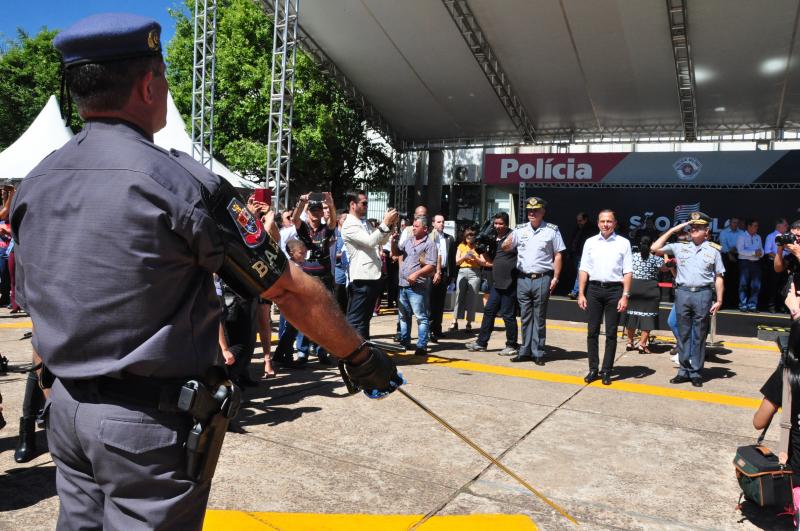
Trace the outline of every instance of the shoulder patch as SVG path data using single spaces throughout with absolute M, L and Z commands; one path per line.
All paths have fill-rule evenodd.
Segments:
M 559 230 L 557 225 L 552 223 L 547 223 L 546 226 L 551 229 L 555 231 L 557 231 Z
M 721 245 L 715 242 L 708 242 L 709 246 L 719 251 L 721 250 Z

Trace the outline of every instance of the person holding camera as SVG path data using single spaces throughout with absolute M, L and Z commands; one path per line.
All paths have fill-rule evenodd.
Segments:
M 368 201 L 366 193 L 362 190 L 348 192 L 345 198 L 350 212 L 342 225 L 342 233 L 349 262 L 348 272 L 350 281 L 347 320 L 364 338 L 369 338 L 369 328 L 375 303 L 381 293 L 382 281 L 381 276 L 382 272 L 381 247 L 386 244 L 391 236 L 391 226 L 395 225 L 399 218 L 398 212 L 392 208 L 387 210 L 381 223 L 376 230 L 367 220 Z
M 462 243 L 458 245 L 456 252 L 456 265 L 459 269 L 456 282 L 455 301 L 453 316 L 453 322 L 447 330 L 451 332 L 459 329 L 458 320 L 463 317 L 466 321 L 465 329 L 471 331 L 478 299 L 481 277 L 481 267 L 487 263 L 484 257 L 478 253 L 475 247 L 476 231 L 475 227 L 467 227 L 464 232 Z
M 761 261 L 762 273 L 761 305 L 767 312 L 774 313 L 779 309 L 783 308 L 782 298 L 780 294 L 787 278 L 783 271 L 777 271 L 774 267 L 774 262 L 778 252 L 776 238 L 786 234 L 789 229 L 789 224 L 786 218 L 781 217 L 776 219 L 775 224 L 775 230 L 767 235 L 764 240 L 764 254 Z M 788 254 L 788 250 L 783 252 Z
M 798 307 L 796 303 L 797 295 L 796 289 L 791 288 L 800 286 L 800 220 L 796 220 L 791 225 L 788 233 L 779 235 L 775 237 L 776 251 L 773 261 L 773 266 L 776 273 L 786 275 L 786 279 L 780 287 L 780 299 L 786 301 L 786 305 L 792 315 L 793 319 L 800 316 L 800 311 L 794 309 Z
M 675 284 L 675 304 L 680 347 L 678 351 L 680 367 L 676 376 L 669 381 L 673 384 L 691 382 L 694 387 L 702 387 L 703 383 L 701 371 L 704 366 L 706 339 L 709 330 L 710 316 L 718 311 L 723 301 L 724 289 L 723 276 L 725 272 L 718 244 L 707 241 L 711 218 L 702 212 L 692 212 L 689 221 L 675 226 L 660 236 L 651 246 L 651 251 L 658 255 L 669 254 L 675 257 L 677 265 L 677 272 Z M 666 244 L 672 235 L 689 226 L 690 241 Z
M 516 274 L 517 250 L 504 251 L 502 247 L 503 242 L 511 236 L 508 213 L 501 212 L 492 216 L 493 230 L 490 236 L 493 240 L 486 256 L 493 265 L 494 274 L 488 302 L 485 306 L 479 334 L 475 342 L 466 344 L 466 348 L 471 351 L 486 351 L 498 311 L 504 320 L 506 336 L 506 346 L 498 354 L 504 356 L 515 356 L 518 352 L 518 328 L 516 318 Z
M 520 307 L 522 330 L 522 343 L 519 353 L 509 361 L 516 362 L 532 361 L 537 365 L 544 365 L 544 350 L 546 338 L 546 315 L 549 298 L 558 283 L 562 268 L 562 253 L 566 248 L 557 225 L 544 222 L 546 202 L 538 197 L 530 197 L 526 204 L 526 213 L 529 223 L 517 227 L 512 233 L 512 237 L 505 239 L 501 245 L 501 249 L 507 252 L 516 249 L 518 277 L 517 284 L 517 297 Z

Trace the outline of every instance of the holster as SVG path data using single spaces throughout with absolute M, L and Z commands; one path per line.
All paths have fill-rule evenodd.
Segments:
M 210 481 L 213 477 L 229 422 L 239 411 L 241 396 L 239 388 L 227 380 L 207 384 L 196 380 L 190 380 L 182 386 L 178 401 L 178 409 L 192 416 L 194 423 L 188 435 L 186 445 L 186 456 L 187 476 L 196 481 Z

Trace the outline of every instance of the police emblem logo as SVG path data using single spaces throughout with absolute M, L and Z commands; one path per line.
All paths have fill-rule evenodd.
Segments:
M 267 234 L 260 220 L 251 214 L 240 200 L 233 198 L 229 203 L 227 209 L 242 237 L 246 245 L 251 248 L 255 248 L 264 243 Z
M 691 220 L 696 220 L 700 219 L 700 213 L 698 212 L 692 212 L 690 216 Z
M 160 37 L 158 29 L 154 29 L 149 32 L 147 39 L 147 42 L 149 49 L 155 51 L 160 49 Z
M 700 172 L 702 168 L 702 164 L 699 159 L 692 157 L 684 157 L 674 162 L 673 167 L 679 179 L 686 181 L 693 180 Z

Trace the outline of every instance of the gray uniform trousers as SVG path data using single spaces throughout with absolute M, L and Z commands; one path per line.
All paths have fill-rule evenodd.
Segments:
M 549 291 L 552 275 L 547 275 L 534 279 L 522 276 L 517 280 L 517 297 L 520 308 L 522 331 L 522 342 L 519 352 L 519 357 L 527 357 L 540 358 L 544 356 L 544 349 L 546 337 L 546 327 L 545 329 L 547 307 L 550 295 Z
M 693 292 L 678 287 L 675 291 L 675 304 L 680 347 L 679 354 L 680 367 L 678 372 L 678 376 L 700 377 L 700 372 L 704 365 L 705 357 L 706 338 L 709 330 L 710 320 L 709 310 L 713 302 L 714 291 L 709 289 Z M 695 340 L 691 341 L 693 331 Z
M 148 529 L 191 530 L 201 529 L 210 488 L 210 481 L 197 483 L 188 479 L 185 473 L 185 451 L 183 447 L 192 420 L 187 416 L 175 413 L 165 413 L 152 409 L 99 401 L 95 393 L 55 380 L 47 406 L 47 433 L 50 452 L 57 466 L 56 485 L 60 501 L 57 530 L 97 529 L 130 531 Z

